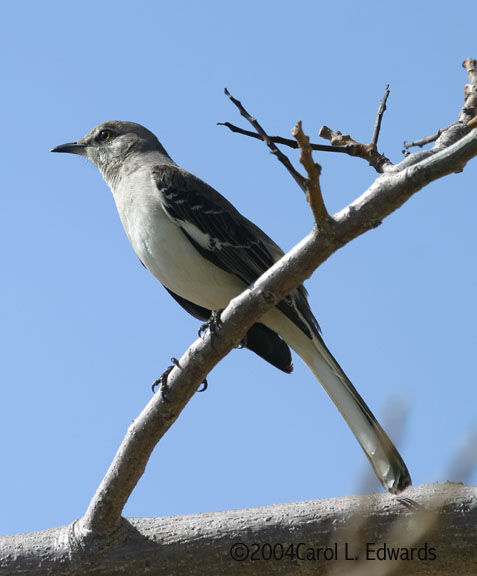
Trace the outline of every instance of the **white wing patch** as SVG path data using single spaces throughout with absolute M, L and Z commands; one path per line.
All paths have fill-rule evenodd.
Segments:
M 193 223 L 183 220 L 176 220 L 177 224 L 196 242 L 205 249 L 212 249 L 217 246 L 217 239 L 210 236 L 210 234 L 203 232 L 196 227 Z

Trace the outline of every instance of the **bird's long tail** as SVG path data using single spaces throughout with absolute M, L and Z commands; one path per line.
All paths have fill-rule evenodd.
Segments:
M 309 338 L 291 322 L 281 314 L 272 312 L 268 325 L 279 333 L 286 342 L 304 360 L 321 384 L 342 415 L 366 454 L 378 478 L 386 490 L 396 495 L 412 483 L 406 466 L 401 456 L 364 401 L 326 346 L 321 338 Z

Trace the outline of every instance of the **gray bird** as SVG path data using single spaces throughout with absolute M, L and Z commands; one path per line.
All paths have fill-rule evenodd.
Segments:
M 175 164 L 153 133 L 134 122 L 110 121 L 99 125 L 78 141 L 57 146 L 52 151 L 78 154 L 87 157 L 99 170 L 112 191 L 122 224 L 136 254 L 144 266 L 160 281 L 175 300 L 192 315 L 206 322 L 213 312 L 224 309 L 228 303 L 283 256 L 283 251 L 259 228 L 243 216 L 223 197 L 205 182 Z M 364 451 L 382 485 L 392 493 L 398 493 L 411 484 L 410 475 L 403 460 L 387 435 L 324 343 L 318 323 L 310 309 L 305 288 L 301 285 L 251 327 L 245 339 L 246 346 L 276 367 L 288 373 L 292 371 L 290 347 L 302 358 L 322 385 L 348 424 Z

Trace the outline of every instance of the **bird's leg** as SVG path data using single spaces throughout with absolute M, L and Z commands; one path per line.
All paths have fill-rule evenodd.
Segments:
M 156 379 L 152 385 L 152 392 L 155 393 L 158 386 L 160 386 L 162 395 L 164 401 L 168 402 L 167 395 L 168 388 L 167 381 L 168 377 L 170 373 L 174 367 L 181 368 L 179 361 L 175 357 L 171 357 L 171 361 L 173 364 L 167 368 L 161 376 L 157 379 Z
M 222 324 L 220 316 L 223 310 L 213 310 L 210 317 L 208 321 L 200 326 L 198 334 L 200 338 L 208 328 L 212 336 L 216 336 Z M 213 345 L 213 339 L 212 341 L 212 347 Z

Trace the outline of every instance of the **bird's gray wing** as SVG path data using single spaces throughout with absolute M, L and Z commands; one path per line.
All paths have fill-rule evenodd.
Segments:
M 238 212 L 233 205 L 210 186 L 192 174 L 175 166 L 161 165 L 153 168 L 153 175 L 165 213 L 179 225 L 184 233 L 201 255 L 222 269 L 239 277 L 248 285 L 252 283 L 283 255 L 283 251 L 260 229 Z M 309 307 L 304 287 L 300 286 L 276 306 L 309 337 L 319 334 L 319 326 Z

